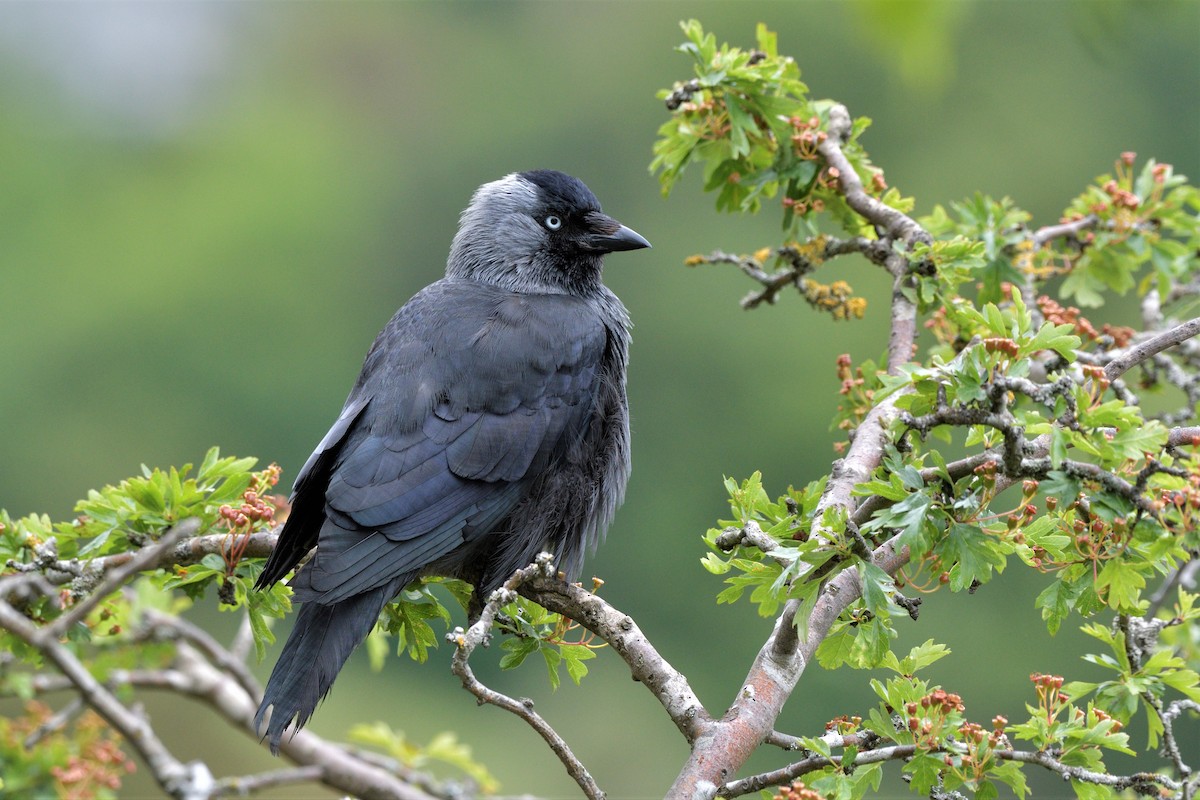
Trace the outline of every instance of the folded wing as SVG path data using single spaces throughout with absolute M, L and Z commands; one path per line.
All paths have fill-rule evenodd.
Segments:
M 268 583 L 290 569 L 315 544 L 318 551 L 292 582 L 297 600 L 328 604 L 418 576 L 422 569 L 489 534 L 513 511 L 539 473 L 574 457 L 594 413 L 607 334 L 603 325 L 582 301 L 564 295 L 516 295 L 493 287 L 444 280 L 428 288 L 397 313 L 369 354 L 358 382 L 338 420 L 298 477 L 292 512 L 275 553 L 286 555 L 262 573 Z

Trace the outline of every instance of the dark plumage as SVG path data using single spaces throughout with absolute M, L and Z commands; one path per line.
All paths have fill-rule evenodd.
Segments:
M 384 605 L 417 576 L 432 574 L 460 577 L 473 583 L 478 602 L 542 550 L 552 551 L 569 577 L 578 574 L 586 550 L 597 545 L 622 498 L 630 464 L 625 380 L 629 320 L 623 304 L 600 282 L 603 254 L 649 246 L 647 240 L 603 214 L 593 193 L 579 180 L 553 170 L 513 174 L 479 188 L 462 216 L 443 278 L 420 292 L 396 313 L 373 344 L 341 414 L 301 470 L 294 485 L 291 512 L 256 587 L 268 587 L 291 571 L 315 547 L 315 553 L 290 582 L 301 608 L 270 679 L 255 721 L 259 728 L 272 707 L 266 734 L 275 753 L 287 726 L 304 726 L 348 657 L 370 631 Z

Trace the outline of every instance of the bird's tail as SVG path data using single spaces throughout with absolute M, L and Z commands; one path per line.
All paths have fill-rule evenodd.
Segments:
M 387 586 L 349 598 L 341 602 L 325 605 L 312 601 L 301 603 L 294 626 L 268 681 L 262 702 L 255 717 L 255 731 L 261 731 L 268 707 L 273 709 L 264 737 L 268 738 L 272 753 L 277 755 L 284 731 L 295 720 L 294 728 L 298 730 L 308 721 L 318 704 L 329 691 L 338 673 L 349 656 L 371 631 L 384 605 L 394 593 Z

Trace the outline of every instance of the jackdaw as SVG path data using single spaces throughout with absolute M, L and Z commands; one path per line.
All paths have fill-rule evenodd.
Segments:
M 603 213 L 595 196 L 581 181 L 557 171 L 539 170 L 512 174 L 478 188 L 463 215 L 451 247 L 445 277 L 419 292 L 395 314 L 374 342 L 339 417 L 301 469 L 293 488 L 290 513 L 255 588 L 262 589 L 281 579 L 316 548 L 290 582 L 299 608 L 295 624 L 271 675 L 255 720 L 257 730 L 272 708 L 265 735 L 276 754 L 285 728 L 304 726 L 350 654 L 369 634 L 384 605 L 419 575 L 460 577 L 473 585 L 477 603 L 543 550 L 552 551 L 569 578 L 578 575 L 586 549 L 595 550 L 622 499 L 630 468 L 626 376 L 630 324 L 626 308 L 601 281 L 604 253 L 650 247 L 648 240 Z

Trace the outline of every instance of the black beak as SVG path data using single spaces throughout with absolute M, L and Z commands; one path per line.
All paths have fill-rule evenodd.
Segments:
M 605 253 L 617 251 L 625 251 L 651 247 L 650 242 L 636 232 L 613 219 L 599 212 L 589 212 L 586 217 L 588 232 L 581 237 L 584 248 L 594 252 Z

